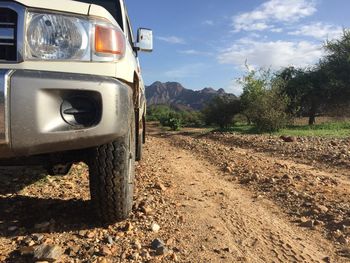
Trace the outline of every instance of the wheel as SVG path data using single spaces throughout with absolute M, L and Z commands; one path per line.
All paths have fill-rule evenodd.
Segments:
M 127 218 L 132 209 L 134 181 L 135 163 L 135 123 L 133 117 L 130 122 L 130 126 L 126 134 L 113 142 L 93 148 L 89 154 L 90 157 L 88 162 L 89 170 L 90 189 L 91 199 L 93 206 L 103 223 L 113 223 Z
M 63 175 L 67 175 L 69 172 L 73 164 L 74 163 L 69 163 L 65 164 L 60 164 L 52 165 L 46 168 L 47 173 L 50 175 L 54 176 Z

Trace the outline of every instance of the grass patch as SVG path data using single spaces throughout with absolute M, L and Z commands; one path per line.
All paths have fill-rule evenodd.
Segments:
M 339 138 L 350 137 L 350 122 L 331 122 L 327 123 L 317 124 L 312 126 L 306 125 L 291 125 L 284 129 L 282 129 L 279 131 L 270 134 L 276 135 L 295 136 L 305 136 L 328 137 L 337 137 Z M 263 134 L 258 132 L 253 125 L 240 124 L 240 123 L 231 127 L 221 130 L 216 131 L 244 134 Z M 265 134 L 269 134 L 269 133 L 265 133 Z
M 248 134 L 258 134 L 258 132 L 254 126 L 245 124 L 236 124 L 233 126 L 222 129 L 215 129 L 212 131 L 227 132 L 233 133 Z
M 285 129 L 283 129 L 276 133 L 276 134 L 280 135 L 299 136 L 307 136 L 330 137 L 349 137 L 350 135 L 350 122 L 333 122 L 329 123 L 318 124 L 311 126 L 307 125 L 299 126 L 290 126 Z

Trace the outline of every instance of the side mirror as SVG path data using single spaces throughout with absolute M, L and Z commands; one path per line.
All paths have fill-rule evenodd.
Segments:
M 152 52 L 153 50 L 153 34 L 152 30 L 144 28 L 139 28 L 137 34 L 137 41 L 136 45 L 135 45 L 138 50 L 148 52 Z

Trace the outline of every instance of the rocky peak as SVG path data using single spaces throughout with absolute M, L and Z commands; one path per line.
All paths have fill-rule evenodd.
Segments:
M 164 83 L 157 81 L 152 84 L 146 88 L 146 92 L 147 102 L 148 105 L 163 104 L 181 108 L 182 106 L 193 109 L 197 110 L 201 109 L 212 99 L 217 96 L 221 96 L 227 94 L 223 89 L 216 90 L 211 87 L 207 87 L 201 90 L 197 91 L 192 90 L 184 88 L 180 83 L 176 82 L 166 82 Z

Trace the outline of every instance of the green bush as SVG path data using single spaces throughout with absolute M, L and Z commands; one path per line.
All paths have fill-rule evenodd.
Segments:
M 170 127 L 172 129 L 170 130 L 176 131 L 181 129 L 181 116 L 179 113 L 175 112 L 171 112 L 166 115 L 162 116 L 159 120 L 162 126 Z
M 179 118 L 173 117 L 174 118 L 170 118 L 168 122 L 169 122 L 169 125 L 168 126 L 172 129 L 170 130 L 177 131 L 181 129 L 181 120 Z
M 243 93 L 241 97 L 241 101 L 243 109 L 242 113 L 247 117 L 248 123 L 252 123 L 258 132 L 275 132 L 282 128 L 286 127 L 290 120 L 290 117 L 287 111 L 289 103 L 289 99 L 286 95 L 282 93 L 281 88 L 284 84 L 280 78 L 276 78 L 271 74 L 269 70 L 262 70 L 258 71 L 250 71 L 247 76 L 240 82 L 243 84 Z
M 182 111 L 180 112 L 181 116 L 182 125 L 186 127 L 202 127 L 206 124 L 204 122 L 202 113 L 198 111 Z
M 253 117 L 252 120 L 256 127 L 258 131 L 263 132 L 274 132 L 279 130 L 287 126 L 290 121 L 290 117 L 286 112 L 288 104 L 288 98 L 280 93 L 276 88 L 269 89 L 271 90 L 266 90 L 252 105 L 255 109 L 256 113 Z
M 234 116 L 241 111 L 240 101 L 236 97 L 230 96 L 217 96 L 209 103 L 207 105 L 202 112 L 206 124 L 209 125 L 214 124 L 219 125 L 222 130 L 232 125 L 234 120 Z
M 146 115 L 147 121 L 160 121 L 165 118 L 173 111 L 169 106 L 165 105 L 153 105 L 149 107 L 148 106 L 147 113 L 147 117 Z
M 200 112 L 196 111 L 183 111 L 175 110 L 168 106 L 164 105 L 153 105 L 148 108 L 147 115 L 147 121 L 159 121 L 162 126 L 169 127 L 173 130 L 179 130 L 183 127 L 200 127 L 204 126 L 203 116 Z

